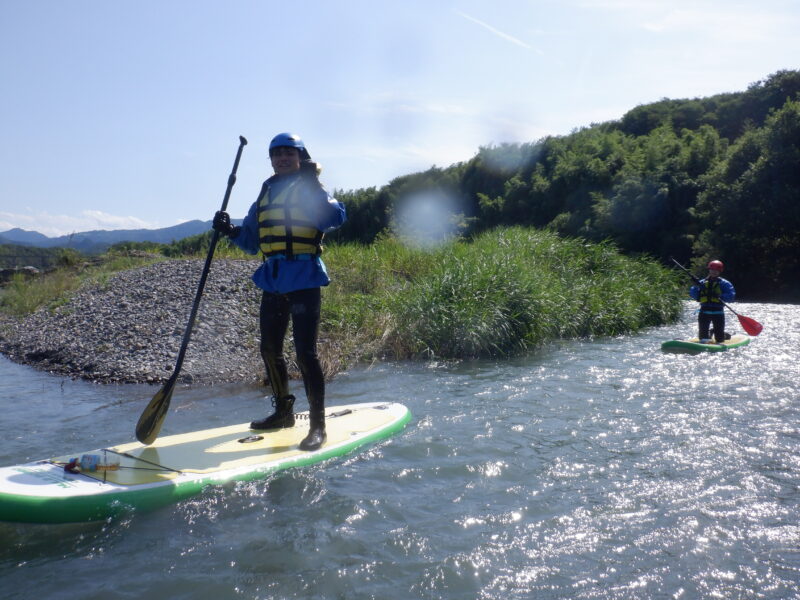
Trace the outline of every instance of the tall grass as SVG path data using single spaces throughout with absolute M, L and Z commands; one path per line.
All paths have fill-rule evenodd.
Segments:
M 33 312 L 43 305 L 54 305 L 61 299 L 66 298 L 68 294 L 79 287 L 81 281 L 71 271 L 60 269 L 36 279 L 31 279 L 21 274 L 14 275 L 9 283 L 0 292 L 0 309 L 7 314 L 20 317 Z
M 434 249 L 414 248 L 393 237 L 381 237 L 372 245 L 331 244 L 323 255 L 333 281 L 324 291 L 321 353 L 327 362 L 340 367 L 354 361 L 388 357 L 398 359 L 432 357 L 451 358 L 507 356 L 524 352 L 554 339 L 617 335 L 672 321 L 678 317 L 684 292 L 679 276 L 649 259 L 623 257 L 612 244 L 595 244 L 576 239 L 564 239 L 551 232 L 517 227 L 487 231 L 472 241 L 453 241 Z M 0 294 L 0 310 L 22 316 L 41 306 L 55 305 L 86 279 L 103 282 L 110 272 L 151 262 L 158 258 L 131 257 L 123 253 L 108 253 L 100 264 L 88 269 L 62 269 L 34 282 L 16 279 Z M 244 254 L 227 244 L 220 244 L 218 258 L 245 258 Z
M 523 352 L 557 338 L 616 335 L 675 320 L 679 316 L 683 292 L 675 275 L 649 259 L 622 257 L 611 244 L 592 244 L 581 240 L 560 238 L 551 232 L 521 228 L 505 228 L 484 233 L 471 242 L 455 241 L 432 251 L 409 249 L 393 239 L 384 239 L 369 247 L 336 246 L 325 256 L 334 282 L 327 290 L 323 307 L 326 328 L 363 341 L 360 359 L 386 355 L 396 358 L 433 357 L 447 358 L 505 356 Z

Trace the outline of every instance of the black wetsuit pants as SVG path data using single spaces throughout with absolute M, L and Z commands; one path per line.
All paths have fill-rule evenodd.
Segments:
M 312 420 L 320 413 L 324 414 L 324 403 L 325 389 L 324 378 L 316 347 L 320 320 L 321 291 L 319 287 L 282 294 L 263 292 L 260 310 L 261 353 L 275 398 L 284 398 L 288 396 L 288 373 L 283 348 L 284 341 L 288 328 L 290 317 L 292 322 L 293 336 L 298 365 L 302 375 Z
M 710 325 L 713 324 L 713 330 L 715 341 L 721 344 L 725 339 L 725 315 L 721 312 L 710 314 L 701 309 L 698 318 L 699 339 L 709 339 L 709 333 Z

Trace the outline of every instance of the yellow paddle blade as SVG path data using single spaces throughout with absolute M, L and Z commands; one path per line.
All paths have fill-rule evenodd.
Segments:
M 142 443 L 146 445 L 150 444 L 156 439 L 165 419 L 170 403 L 174 383 L 170 381 L 158 392 L 157 392 L 144 410 L 138 421 L 136 428 L 136 438 Z

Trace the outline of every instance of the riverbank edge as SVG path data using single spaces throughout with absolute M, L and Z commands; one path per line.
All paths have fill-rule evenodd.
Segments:
M 324 289 L 323 317 L 318 350 L 327 379 L 356 363 L 391 358 L 449 358 L 512 355 L 533 350 L 552 339 L 614 335 L 665 322 L 677 314 L 673 305 L 674 285 L 657 265 L 624 259 L 612 247 L 559 240 L 547 233 L 516 229 L 490 233 L 470 244 L 454 244 L 437 253 L 411 251 L 392 239 L 366 249 L 338 247 L 329 256 L 336 276 L 333 286 Z M 116 272 L 97 281 L 87 282 L 49 309 L 43 308 L 20 319 L 0 314 L 0 352 L 15 362 L 63 376 L 105 383 L 163 383 L 172 375 L 204 262 L 196 257 L 166 260 Z M 261 293 L 249 279 L 260 263 L 252 259 L 225 258 L 213 261 L 179 381 L 198 384 L 264 382 L 264 369 L 259 352 L 258 316 Z M 646 294 L 626 294 L 639 279 L 651 280 Z M 298 377 L 290 335 L 285 343 L 291 374 Z
M 200 259 L 179 259 L 159 262 L 115 273 L 104 282 L 87 284 L 74 291 L 66 301 L 55 308 L 43 308 L 21 318 L 0 314 L 0 352 L 12 361 L 57 375 L 101 383 L 137 383 L 162 384 L 171 376 L 184 335 L 203 265 Z M 212 384 L 236 382 L 262 382 L 265 375 L 258 348 L 258 313 L 260 294 L 249 279 L 258 263 L 251 260 L 218 260 L 209 273 L 179 380 L 187 384 Z

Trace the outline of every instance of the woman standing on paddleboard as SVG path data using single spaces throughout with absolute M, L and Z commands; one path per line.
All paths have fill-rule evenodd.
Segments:
M 288 373 L 283 350 L 283 344 L 291 317 L 296 354 L 310 408 L 310 426 L 308 435 L 300 444 L 301 450 L 317 450 L 326 440 L 324 406 L 325 385 L 322 369 L 317 353 L 317 338 L 320 319 L 321 287 L 329 284 L 330 280 L 321 257 L 323 233 L 339 228 L 347 218 L 344 206 L 327 193 L 319 181 L 319 167 L 311 158 L 302 140 L 296 134 L 282 133 L 274 137 L 269 146 L 269 153 L 274 175 L 265 181 L 257 199 L 250 208 L 240 227 L 232 225 L 228 213 L 216 212 L 213 222 L 214 229 L 231 238 L 238 247 L 251 254 L 262 253 L 265 260 L 252 277 L 255 284 L 263 291 L 260 312 L 261 353 L 272 389 L 274 413 L 261 420 L 251 422 L 251 428 L 261 430 L 294 427 L 295 419 L 293 408 L 295 397 L 288 392 Z
M 724 302 L 732 302 L 735 298 L 735 290 L 731 282 L 719 276 L 725 267 L 720 260 L 712 260 L 707 264 L 709 276 L 690 288 L 689 293 L 692 298 L 700 303 L 698 319 L 698 336 L 701 343 L 710 343 L 709 327 L 713 323 L 713 332 L 716 343 L 720 344 L 725 341 L 725 325 Z

